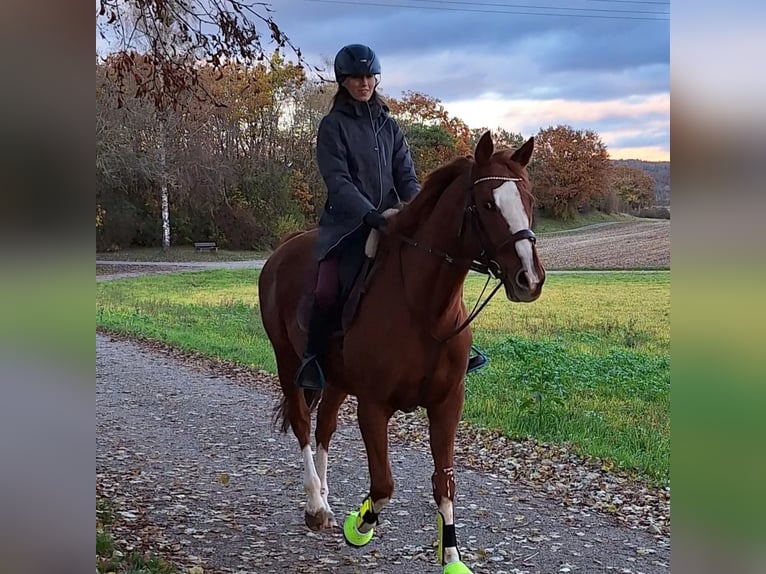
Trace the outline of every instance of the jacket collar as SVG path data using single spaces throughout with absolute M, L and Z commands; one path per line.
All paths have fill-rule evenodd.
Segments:
M 368 104 L 373 116 L 371 117 L 376 118 L 384 114 L 389 114 L 389 107 L 385 104 L 374 102 L 370 103 L 353 100 L 349 98 L 341 102 L 336 108 L 339 111 L 352 117 L 369 117 Z

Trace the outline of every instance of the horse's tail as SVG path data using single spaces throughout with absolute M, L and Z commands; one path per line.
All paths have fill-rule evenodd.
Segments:
M 289 419 L 287 413 L 287 397 L 283 396 L 280 402 L 273 408 L 272 425 L 274 429 L 278 428 L 282 433 L 286 433 L 290 425 Z
M 282 433 L 286 433 L 290 427 L 290 422 L 288 412 L 288 401 L 287 396 L 283 396 L 279 403 L 274 407 L 273 411 L 272 424 L 273 428 L 278 428 Z M 314 412 L 322 395 L 321 391 L 304 390 L 303 396 L 309 408 L 310 414 Z

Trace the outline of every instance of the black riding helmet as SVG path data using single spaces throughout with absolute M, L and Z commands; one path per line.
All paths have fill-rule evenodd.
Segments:
M 359 44 L 351 44 L 340 49 L 335 58 L 334 65 L 335 76 L 338 83 L 342 83 L 347 76 L 356 76 L 379 75 L 381 72 L 381 66 L 373 50 L 367 46 Z

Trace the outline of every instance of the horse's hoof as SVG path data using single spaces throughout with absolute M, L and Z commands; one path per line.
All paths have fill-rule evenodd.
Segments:
M 334 514 L 324 509 L 320 509 L 315 515 L 312 515 L 307 512 L 305 514 L 305 522 L 309 529 L 315 531 L 337 527 L 334 517 Z
M 325 517 L 326 515 L 325 522 L 323 528 L 326 529 L 333 529 L 339 527 L 332 512 L 326 512 Z
M 472 574 L 471 570 L 461 561 L 458 561 L 446 564 L 443 570 L 443 574 Z
M 369 543 L 373 536 L 374 530 L 371 528 L 367 533 L 362 533 L 357 530 L 356 524 L 360 514 L 355 510 L 347 517 L 344 523 L 343 532 L 345 540 L 349 545 L 356 547 L 362 547 Z

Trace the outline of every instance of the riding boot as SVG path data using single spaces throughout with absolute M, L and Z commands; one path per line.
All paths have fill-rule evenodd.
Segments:
M 313 303 L 308 328 L 307 341 L 301 365 L 296 375 L 295 384 L 303 389 L 312 390 L 320 390 L 324 387 L 325 378 L 321 365 L 331 337 L 332 319 L 332 311 L 322 309 Z

